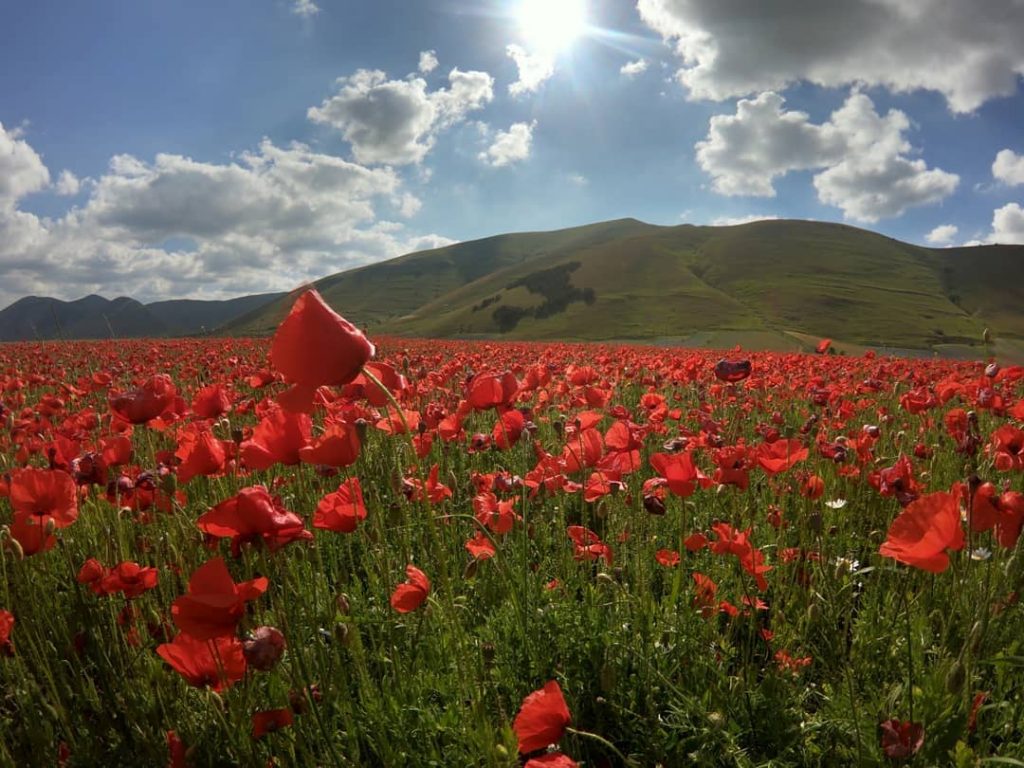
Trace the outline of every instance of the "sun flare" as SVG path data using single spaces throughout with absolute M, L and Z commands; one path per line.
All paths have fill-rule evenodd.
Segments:
M 587 30 L 587 9 L 586 0 L 520 0 L 516 13 L 518 23 L 528 43 L 537 49 L 550 53 L 557 53 L 567 48 Z

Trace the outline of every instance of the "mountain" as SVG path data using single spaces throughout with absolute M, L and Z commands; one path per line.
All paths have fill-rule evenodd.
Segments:
M 265 294 L 224 301 L 165 301 L 144 305 L 134 299 L 123 297 L 110 300 L 94 295 L 68 302 L 52 298 L 31 296 L 21 299 L 0 312 L 0 341 L 58 339 L 128 338 L 193 335 L 211 331 L 239 316 L 257 309 L 268 302 L 280 298 L 283 294 Z
M 867 346 L 973 356 L 991 352 L 1019 358 L 1024 352 L 1024 246 L 984 246 L 944 249 L 923 248 L 851 226 L 810 221 L 770 220 L 725 227 L 685 225 L 666 227 L 625 219 L 552 232 L 509 234 L 413 254 L 326 277 L 315 284 L 325 299 L 344 316 L 373 333 L 415 336 L 532 339 L 631 340 L 712 345 L 804 349 L 821 337 L 831 337 L 852 351 Z M 293 297 L 284 296 L 229 322 L 221 331 L 238 335 L 271 333 L 289 309 Z M 996 346 L 981 348 L 984 329 L 991 328 Z

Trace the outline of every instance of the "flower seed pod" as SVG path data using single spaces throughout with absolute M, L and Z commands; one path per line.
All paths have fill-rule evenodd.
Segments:
M 945 683 L 947 692 L 954 696 L 960 693 L 963 688 L 966 678 L 966 674 L 964 666 L 960 660 L 956 660 L 946 676 Z

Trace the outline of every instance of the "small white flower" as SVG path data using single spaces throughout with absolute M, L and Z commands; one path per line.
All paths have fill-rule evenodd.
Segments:
M 993 553 L 988 548 L 980 547 L 971 552 L 971 559 L 977 561 L 983 561 L 989 559 Z
M 824 505 L 832 509 L 841 509 L 846 506 L 847 500 L 840 498 L 834 500 L 826 501 Z

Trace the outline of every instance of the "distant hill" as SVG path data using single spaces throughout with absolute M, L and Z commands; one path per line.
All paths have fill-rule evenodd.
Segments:
M 0 341 L 64 339 L 129 338 L 193 335 L 212 331 L 240 315 L 250 312 L 278 298 L 282 294 L 264 294 L 223 301 L 196 301 L 190 300 L 164 301 L 145 305 L 131 298 L 121 297 L 110 300 L 94 295 L 68 302 L 52 298 L 31 296 L 22 299 L 0 311 Z
M 634 340 L 802 349 L 820 337 L 832 337 L 853 350 L 867 346 L 967 355 L 983 354 L 981 335 L 989 327 L 998 341 L 992 351 L 1016 358 L 1024 354 L 1024 246 L 986 246 L 946 249 L 923 248 L 843 224 L 773 219 L 730 227 L 686 226 L 663 227 L 626 219 L 544 233 L 508 234 L 409 255 L 326 277 L 315 284 L 327 301 L 345 317 L 375 333 L 416 336 L 533 339 Z M 224 333 L 257 335 L 271 333 L 289 309 L 291 298 L 285 295 L 225 324 Z

